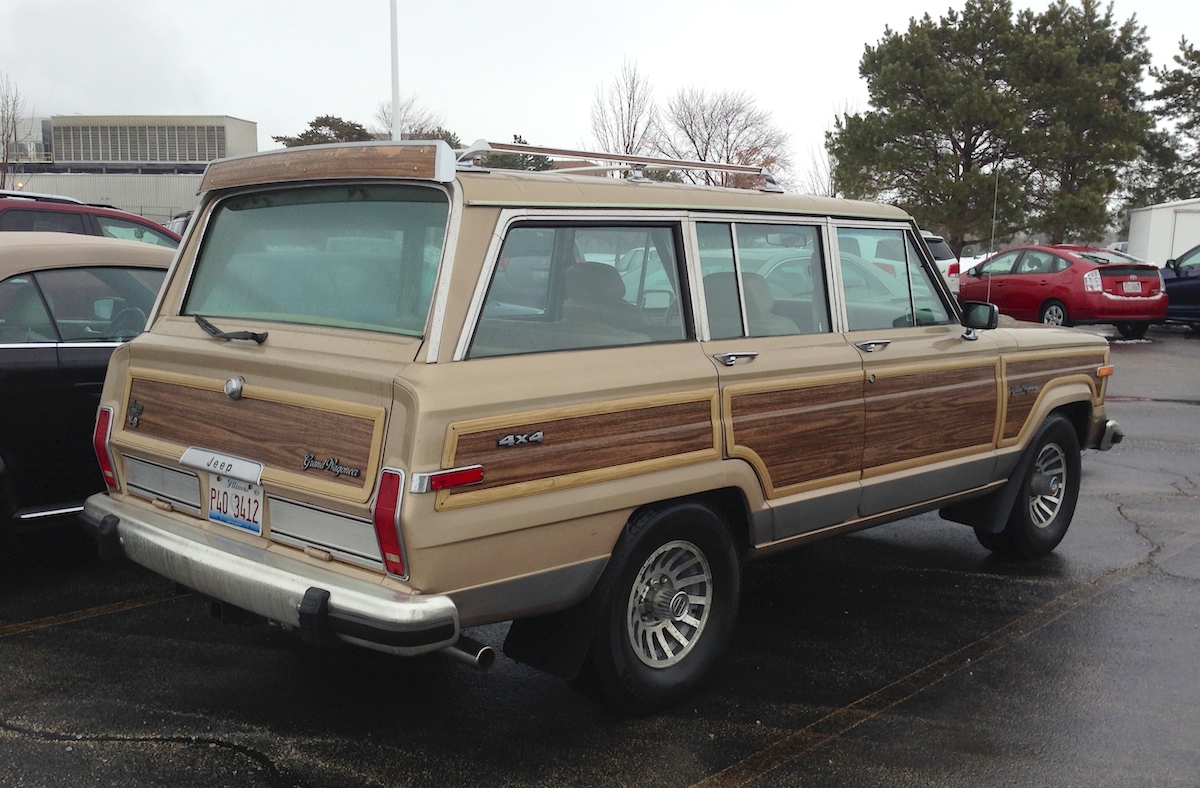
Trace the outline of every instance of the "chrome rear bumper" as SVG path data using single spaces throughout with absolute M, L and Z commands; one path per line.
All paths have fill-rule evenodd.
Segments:
M 190 525 L 160 513 L 97 493 L 86 500 L 81 520 L 96 536 L 102 555 L 120 550 L 129 559 L 196 592 L 299 630 L 304 641 L 318 644 L 332 637 L 383 652 L 409 656 L 447 648 L 459 638 L 459 618 L 455 603 L 445 595 L 411 595 L 316 566 Z

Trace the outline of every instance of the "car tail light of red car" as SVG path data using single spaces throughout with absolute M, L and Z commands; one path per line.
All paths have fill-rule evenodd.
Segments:
M 1083 277 L 1084 292 L 1102 292 L 1103 288 L 1101 276 L 1099 270 L 1094 269 L 1085 273 Z

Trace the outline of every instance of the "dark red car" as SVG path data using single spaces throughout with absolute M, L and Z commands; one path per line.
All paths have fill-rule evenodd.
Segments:
M 1018 319 L 1054 325 L 1113 324 L 1124 337 L 1143 337 L 1150 324 L 1165 321 L 1168 301 L 1159 268 L 1110 249 L 1081 246 L 1056 245 L 1018 247 L 1006 250 L 971 268 L 959 278 L 959 297 L 961 301 L 986 301 L 996 304 L 1003 313 Z
M 76 234 L 118 238 L 137 241 L 174 249 L 178 247 L 181 237 L 177 233 L 141 216 L 108 206 L 90 205 L 68 197 L 5 190 L 0 192 L 0 231 L 62 232 Z

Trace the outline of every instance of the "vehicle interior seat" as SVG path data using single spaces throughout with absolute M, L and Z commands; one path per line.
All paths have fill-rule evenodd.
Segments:
M 45 306 L 34 284 L 26 284 L 13 294 L 4 317 L 4 322 L 0 329 L 0 343 L 57 342 L 56 332 Z
M 801 334 L 796 322 L 772 312 L 774 298 L 766 281 L 760 274 L 743 273 L 745 307 L 748 327 L 751 336 L 769 336 Z M 715 339 L 742 336 L 740 316 L 737 310 L 721 309 L 726 305 L 737 303 L 736 272 L 729 271 L 710 274 L 704 277 L 703 283 L 708 309 L 711 336 Z
M 624 300 L 626 291 L 624 282 L 615 267 L 604 263 L 584 261 L 573 264 L 566 270 L 566 299 L 563 305 L 563 318 L 568 321 L 602 323 L 612 327 L 643 332 L 651 326 L 642 309 Z

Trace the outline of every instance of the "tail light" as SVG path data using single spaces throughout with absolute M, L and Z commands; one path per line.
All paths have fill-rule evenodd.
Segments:
M 385 568 L 388 574 L 403 579 L 407 579 L 407 572 L 399 519 L 403 486 L 403 473 L 397 470 L 386 468 L 380 474 L 375 501 L 372 507 L 372 519 Z
M 113 411 L 111 407 L 102 407 L 98 410 L 93 437 L 93 446 L 105 483 L 109 490 L 117 490 L 119 486 L 109 446 L 112 425 Z
M 949 265 L 947 272 L 948 277 L 955 277 L 959 276 L 960 272 L 960 264 L 957 260 Z
M 1083 275 L 1084 292 L 1102 292 L 1102 282 L 1099 270 L 1094 269 L 1087 272 Z

